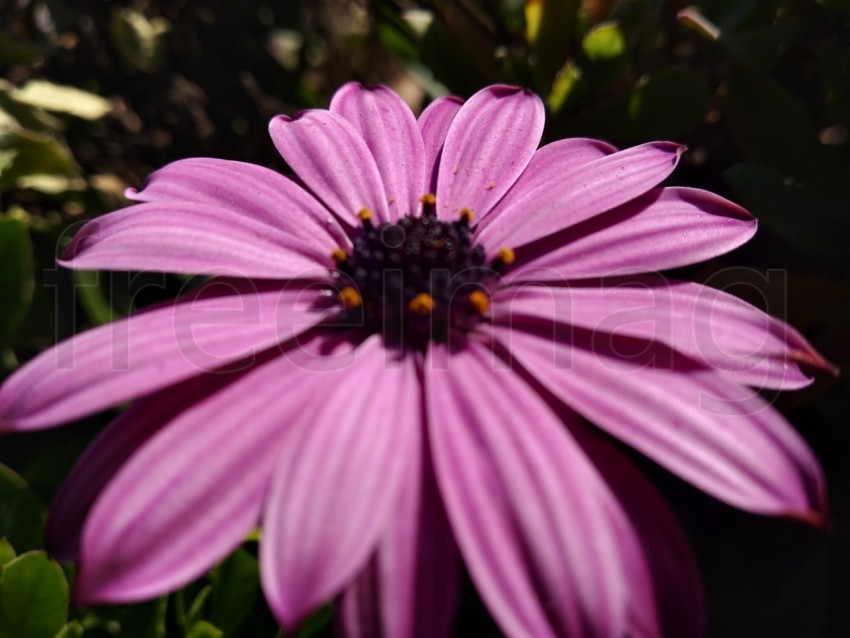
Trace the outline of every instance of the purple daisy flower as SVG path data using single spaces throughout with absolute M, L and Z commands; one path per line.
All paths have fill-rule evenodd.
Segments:
M 817 462 L 795 430 L 750 387 L 799 388 L 811 382 L 803 367 L 828 365 L 796 331 L 735 297 L 698 284 L 670 280 L 656 273 L 729 252 L 753 236 L 757 222 L 739 206 L 702 190 L 658 186 L 673 171 L 683 147 L 660 141 L 621 151 L 594 139 L 565 139 L 540 147 L 545 111 L 536 95 L 508 86 L 487 87 L 466 101 L 438 99 L 417 119 L 392 90 L 348 84 L 336 93 L 329 108 L 272 120 L 271 137 L 296 179 L 250 164 L 214 159 L 188 159 L 167 165 L 129 195 L 140 203 L 90 222 L 74 237 L 62 263 L 69 267 L 200 273 L 212 278 L 175 300 L 74 337 L 37 357 L 13 375 L 0 390 L 0 418 L 6 431 L 45 428 L 133 400 L 82 456 L 52 506 L 47 527 L 48 546 L 61 558 L 80 560 L 75 597 L 82 604 L 117 603 L 158 596 L 200 577 L 260 525 L 260 564 L 264 596 L 283 627 L 292 628 L 317 606 L 335 598 L 346 636 L 442 636 L 450 632 L 461 565 L 507 636 L 688 636 L 700 634 L 704 617 L 699 577 L 682 532 L 655 491 L 601 430 L 722 501 L 754 513 L 821 521 L 825 511 L 824 482 Z

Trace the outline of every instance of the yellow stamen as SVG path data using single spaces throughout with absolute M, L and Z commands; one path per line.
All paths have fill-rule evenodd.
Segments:
M 345 309 L 352 309 L 358 307 L 362 304 L 362 298 L 359 292 L 353 287 L 347 286 L 341 289 L 338 296 L 340 302 Z
M 349 254 L 343 249 L 338 247 L 332 251 L 331 255 L 333 260 L 338 264 L 345 262 Z
M 469 302 L 478 313 L 482 314 L 488 310 L 490 304 L 490 300 L 486 293 L 480 290 L 476 290 L 469 294 Z
M 409 310 L 415 314 L 422 316 L 426 316 L 431 314 L 435 308 L 436 302 L 430 294 L 426 293 L 419 293 L 409 302 L 408 306 Z
M 423 204 L 433 206 L 436 202 L 436 196 L 431 193 L 426 193 L 420 197 L 419 201 Z
M 465 208 L 460 211 L 460 221 L 468 225 L 474 219 L 474 214 L 469 208 Z
M 373 212 L 369 209 L 364 207 L 359 210 L 357 214 L 360 220 L 364 222 L 373 218 Z
M 498 257 L 504 265 L 510 265 L 515 262 L 516 258 L 515 253 L 513 249 L 506 247 L 502 247 L 498 252 Z

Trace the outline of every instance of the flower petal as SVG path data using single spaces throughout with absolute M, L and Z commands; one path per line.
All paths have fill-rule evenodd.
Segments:
M 323 276 L 332 262 L 329 251 L 319 252 L 314 242 L 306 243 L 283 230 L 248 216 L 234 214 L 231 209 L 217 208 L 203 202 L 179 201 L 160 201 L 134 205 L 90 221 L 76 234 L 59 263 L 70 268 L 89 269 L 132 270 L 230 276 L 246 278 L 301 278 Z
M 344 633 L 349 638 L 368 638 L 379 636 L 398 638 L 427 638 L 450 635 L 457 595 L 459 576 L 459 565 L 456 547 L 437 488 L 429 460 L 419 455 L 410 458 L 404 483 L 375 554 L 361 575 L 348 587 L 339 601 L 338 610 Z
M 291 179 L 267 168 L 248 163 L 211 158 L 190 158 L 171 163 L 151 174 L 140 191 L 128 189 L 126 194 L 128 198 L 141 202 L 184 201 L 207 204 L 253 218 L 298 237 L 306 245 L 323 255 L 329 254 L 344 234 L 337 221 L 316 199 Z
M 412 111 L 394 91 L 382 86 L 365 87 L 356 83 L 348 83 L 335 93 L 329 108 L 331 112 L 341 115 L 362 135 L 377 165 L 387 198 L 391 218 L 395 219 L 414 213 L 420 209 L 420 198 L 426 191 L 426 171 L 424 143 Z
M 430 193 L 436 194 L 439 164 L 448 129 L 464 102 L 458 98 L 451 96 L 436 99 L 423 110 L 418 119 L 418 123 L 424 142 L 427 184 Z
M 50 553 L 62 560 L 70 561 L 78 559 L 80 538 L 84 522 L 96 498 L 116 473 L 146 441 L 188 408 L 204 401 L 245 372 L 244 371 L 202 375 L 140 399 L 124 411 L 99 434 L 79 458 L 51 502 L 45 526 L 45 543 Z
M 611 154 L 592 161 L 574 166 L 569 163 L 538 165 L 537 170 L 524 173 L 511 190 L 486 219 L 478 226 L 477 238 L 491 254 L 503 246 L 519 247 L 615 208 L 649 191 L 672 173 L 684 148 L 677 144 L 666 142 L 653 142 Z
M 318 323 L 329 311 L 316 309 L 321 290 L 291 285 L 281 290 L 281 283 L 238 280 L 214 280 L 185 294 L 176 301 L 82 333 L 42 353 L 13 374 L 0 389 L 0 422 L 5 430 L 37 429 L 69 421 L 160 389 L 196 375 L 238 362 L 240 368 L 251 364 L 250 359 L 262 351 L 286 340 Z
M 270 121 L 269 129 L 273 142 L 283 158 L 306 185 L 334 214 L 351 225 L 359 226 L 358 212 L 366 207 L 381 221 L 387 221 L 391 218 L 386 194 L 378 167 L 364 139 L 352 125 L 338 114 L 319 110 L 308 110 L 293 119 L 281 114 Z
M 700 189 L 673 187 L 653 190 L 643 196 L 616 209 L 520 249 L 517 257 L 522 263 L 505 275 L 505 282 L 562 280 L 658 271 L 696 263 L 725 253 L 747 242 L 757 231 L 757 222 L 746 210 L 721 197 Z
M 425 370 L 430 437 L 436 477 L 459 548 L 479 594 L 506 635 L 544 637 L 555 636 L 623 637 L 630 593 L 626 575 L 634 572 L 627 567 L 642 558 L 629 554 L 615 530 L 628 528 L 601 477 L 549 407 L 512 371 L 495 363 L 484 347 L 472 341 L 459 351 L 448 354 L 443 348 L 434 348 Z
M 659 344 L 615 336 L 593 339 L 575 327 L 538 320 L 526 323 L 514 318 L 510 328 L 498 324 L 492 328 L 499 340 L 510 345 L 511 356 L 560 399 L 595 424 L 699 488 L 732 505 L 755 513 L 794 517 L 821 523 L 826 510 L 824 481 L 820 467 L 806 444 L 778 413 L 752 390 L 725 380 L 720 374 L 706 369 Z
M 142 445 L 120 469 L 94 503 L 83 529 L 76 592 L 77 603 L 85 605 L 134 601 L 161 595 L 193 580 L 234 549 L 259 522 L 262 503 L 282 444 L 286 442 L 288 432 L 304 422 L 303 411 L 313 400 L 311 390 L 323 380 L 313 368 L 321 358 L 297 350 L 286 357 L 276 357 L 208 397 L 189 406 Z
M 480 91 L 467 100 L 451 123 L 441 157 L 437 186 L 437 214 L 441 219 L 456 220 L 462 209 L 469 209 L 480 218 L 487 214 L 511 187 L 529 163 L 542 135 L 544 120 L 544 106 L 536 95 L 520 88 L 507 86 L 491 86 Z
M 618 501 L 625 510 L 629 522 L 638 539 L 651 573 L 654 597 L 661 623 L 661 630 L 654 626 L 652 618 L 646 619 L 647 610 L 632 607 L 629 636 L 703 636 L 705 627 L 706 614 L 702 584 L 697 565 L 685 535 L 670 511 L 653 486 L 625 456 L 601 437 L 582 427 L 571 430 L 615 494 Z
M 279 458 L 263 515 L 263 538 L 260 549 L 261 575 L 265 596 L 278 621 L 289 631 L 313 609 L 338 594 L 367 563 L 382 536 L 404 480 L 407 465 L 419 452 L 417 441 L 421 434 L 421 395 L 412 356 L 393 361 L 394 354 L 384 351 L 380 337 L 373 337 L 357 350 L 354 364 L 333 385 L 314 383 L 316 393 L 333 389 L 320 404 L 311 398 L 316 409 L 309 416 L 309 427 L 300 429 L 297 437 L 289 441 Z
M 784 389 L 800 388 L 810 384 L 812 379 L 802 371 L 796 362 L 820 363 L 820 367 L 828 368 L 828 364 L 796 330 L 737 297 L 700 284 L 667 280 L 661 277 L 645 276 L 607 280 L 598 285 L 559 287 L 530 286 L 503 289 L 493 297 L 493 313 L 504 323 L 517 316 L 551 319 L 600 333 L 623 335 L 665 343 L 698 362 L 721 372 L 730 380 L 751 386 Z

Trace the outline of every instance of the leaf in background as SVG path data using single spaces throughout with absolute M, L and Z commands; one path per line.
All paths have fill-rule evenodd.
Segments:
M 580 0 L 526 0 L 526 38 L 537 56 L 537 76 L 541 85 L 541 93 L 548 93 L 557 73 L 565 63 L 575 43 L 576 33 L 577 15 L 580 4 Z
M 100 284 L 103 274 L 97 271 L 75 270 L 71 273 L 75 283 L 75 290 L 88 319 L 95 326 L 108 323 L 116 319 L 116 313 L 104 294 Z
M 803 103 L 767 75 L 736 63 L 730 71 L 729 88 L 723 109 L 729 128 L 747 159 L 776 169 L 782 176 L 795 179 L 828 193 L 839 194 L 843 178 L 841 168 L 825 150 L 818 140 L 818 134 Z
M 27 64 L 35 62 L 42 57 L 42 52 L 34 46 L 28 43 L 19 41 L 12 38 L 6 33 L 0 32 L 0 65 Z
M 822 75 L 821 84 L 823 88 L 825 101 L 833 118 L 846 126 L 850 126 L 850 47 L 843 44 L 835 37 L 822 42 L 818 50 L 820 67 Z
M 16 557 L 15 551 L 13 547 L 7 538 L 0 538 L 0 567 L 1 567 Z
M 5 536 L 13 546 L 21 550 L 33 549 L 43 547 L 42 532 L 45 514 L 45 508 L 41 500 L 22 477 L 5 465 L 0 464 L 0 536 Z
M 149 20 L 140 12 L 127 8 L 116 8 L 112 11 L 110 27 L 112 38 L 127 65 L 135 70 L 151 74 L 157 70 L 162 61 L 163 55 L 163 37 L 170 29 L 170 23 L 164 18 L 159 17 Z
M 240 547 L 229 557 L 217 566 L 212 573 L 211 621 L 216 626 L 221 628 L 226 636 L 233 636 L 247 618 L 258 599 L 260 594 L 259 570 L 256 558 Z
M 80 638 L 85 634 L 85 630 L 81 623 L 77 621 L 72 621 L 66 625 L 56 634 L 55 638 Z
M 70 86 L 59 85 L 43 80 L 30 80 L 22 88 L 11 91 L 9 95 L 14 100 L 20 103 L 38 107 L 50 111 L 66 113 L 88 120 L 96 120 L 107 114 L 112 108 L 112 104 L 107 100 L 95 94 Z
M 661 70 L 635 88 L 629 99 L 629 121 L 633 131 L 640 132 L 640 141 L 648 139 L 675 139 L 688 133 L 700 125 L 707 111 L 710 97 L 707 79 L 699 72 L 683 67 L 674 67 Z
M 167 598 L 163 597 L 155 600 L 129 605 L 105 607 L 98 609 L 96 613 L 87 614 L 83 620 L 85 628 L 104 628 L 106 635 L 118 635 L 122 638 L 166 638 L 165 619 L 167 607 Z
M 618 23 L 612 21 L 598 24 L 586 33 L 582 41 L 582 49 L 587 58 L 592 61 L 613 59 L 622 56 L 626 50 L 626 39 Z
M 221 638 L 225 635 L 222 630 L 205 620 L 200 620 L 194 624 L 186 634 L 186 638 Z
M 723 174 L 738 200 L 754 214 L 763 225 L 794 246 L 816 256 L 836 261 L 850 256 L 850 245 L 846 242 L 850 232 L 850 203 L 824 193 L 820 190 L 785 177 L 775 170 L 756 163 L 739 163 Z
M 68 612 L 68 584 L 60 566 L 48 558 L 44 552 L 29 552 L 14 559 L 0 568 L 0 638 L 53 638 L 63 627 L 66 621 Z
M 18 329 L 26 315 L 32 298 L 34 284 L 33 265 L 33 250 L 27 230 L 22 221 L 0 215 L 0 297 L 3 301 L 4 308 L 0 315 L 0 349 L 11 347 Z
M 556 77 L 551 90 L 546 99 L 546 103 L 550 110 L 556 114 L 576 100 L 580 92 L 581 82 L 582 76 L 581 71 L 572 61 L 568 61 L 559 72 Z
M 28 177 L 45 175 L 69 178 L 69 185 L 79 178 L 76 162 L 67 148 L 52 135 L 22 129 L 14 132 L 0 133 L 0 145 L 16 152 L 12 161 L 0 171 L 0 192 L 4 192 L 16 187 L 20 187 L 19 181 L 23 179 L 25 184 Z

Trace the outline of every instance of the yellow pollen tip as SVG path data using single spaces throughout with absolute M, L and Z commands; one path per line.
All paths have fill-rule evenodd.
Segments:
M 426 316 L 431 314 L 435 308 L 436 302 L 430 294 L 426 293 L 419 293 L 409 302 L 408 306 L 409 310 L 415 314 L 422 316 Z
M 469 294 L 469 304 L 480 314 L 482 314 L 488 310 L 490 304 L 490 300 L 486 293 L 480 290 L 476 290 Z
M 429 205 L 434 205 L 436 202 L 436 196 L 431 193 L 426 193 L 419 198 L 419 200 L 422 204 Z
M 347 286 L 341 289 L 338 296 L 343 307 L 347 309 L 352 309 L 358 307 L 362 304 L 362 298 L 358 291 L 353 287 Z
M 347 252 L 343 249 L 338 247 L 332 251 L 331 256 L 334 261 L 338 264 L 345 262 L 348 256 Z
M 498 256 L 504 265 L 509 265 L 515 262 L 516 256 L 514 250 L 510 248 L 504 247 L 498 251 Z
M 460 211 L 460 220 L 468 225 L 474 218 L 474 214 L 469 208 L 465 208 Z
M 363 208 L 358 211 L 357 215 L 361 221 L 368 221 L 372 220 L 373 216 L 372 211 L 367 208 Z

